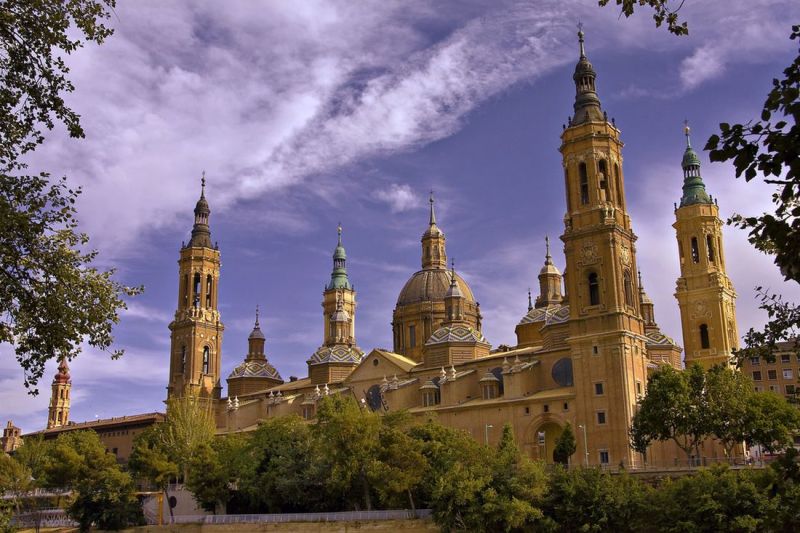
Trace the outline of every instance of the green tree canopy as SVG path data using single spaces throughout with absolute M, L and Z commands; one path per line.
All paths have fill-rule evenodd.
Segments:
M 577 448 L 576 438 L 571 426 L 568 422 L 561 434 L 556 441 L 553 456 L 555 462 L 563 464 L 568 464 L 571 457 L 575 452 Z

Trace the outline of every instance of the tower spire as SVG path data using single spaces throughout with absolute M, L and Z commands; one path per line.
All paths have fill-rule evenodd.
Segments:
M 701 161 L 691 145 L 690 138 L 690 129 L 688 119 L 684 123 L 684 133 L 686 137 L 686 148 L 682 160 L 682 165 L 684 176 L 684 180 L 682 188 L 683 193 L 681 198 L 680 207 L 696 204 L 711 204 L 712 201 L 705 188 L 705 185 L 701 177 L 700 170 Z
M 326 290 L 337 289 L 352 289 L 347 273 L 346 266 L 346 254 L 345 249 L 342 243 L 342 226 L 340 222 L 337 227 L 337 244 L 333 256 L 333 268 L 330 283 L 326 286 Z
M 596 91 L 596 72 L 586 56 L 583 25 L 578 23 L 578 38 L 580 50 L 580 55 L 573 77 L 576 87 L 576 98 L 573 106 L 575 114 L 570 123 L 570 127 L 588 122 L 601 122 L 606 120 L 601 108 L 600 101 Z
M 199 247 L 212 248 L 210 228 L 209 226 L 210 208 L 205 196 L 205 185 L 206 183 L 205 172 L 203 170 L 201 180 L 201 194 L 199 199 L 196 204 L 194 211 L 194 223 L 188 247 Z
M 421 238 L 422 246 L 422 265 L 423 269 L 447 269 L 447 259 L 445 249 L 445 237 L 442 231 L 438 228 L 436 220 L 435 212 L 433 191 L 431 191 L 429 199 L 430 209 L 429 222 L 429 226 Z
M 528 311 L 530 312 L 533 308 L 531 290 L 529 286 L 528 291 Z

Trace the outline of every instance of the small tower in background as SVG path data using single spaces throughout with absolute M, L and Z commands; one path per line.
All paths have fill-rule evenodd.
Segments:
M 723 249 L 722 228 L 718 207 L 707 192 L 700 173 L 700 159 L 691 146 L 688 122 L 685 127 L 686 147 L 682 160 L 683 174 L 683 193 L 679 205 L 675 211 L 676 221 L 673 225 L 677 236 L 681 274 L 677 281 L 675 295 L 680 307 L 686 365 L 696 362 L 705 368 L 721 363 L 729 364 L 733 352 L 739 345 L 735 308 L 736 293 L 730 280 L 726 273 Z
M 69 418 L 70 404 L 71 378 L 68 365 L 66 359 L 62 357 L 59 364 L 57 373 L 52 384 L 52 390 L 48 413 L 47 429 L 63 426 L 68 424 Z
M 355 329 L 356 293 L 348 277 L 346 266 L 346 253 L 342 241 L 342 228 L 340 224 L 337 229 L 338 239 L 333 256 L 333 268 L 330 281 L 325 287 L 322 304 L 323 310 L 324 342 L 307 361 L 312 384 L 324 384 L 340 382 L 349 375 L 353 368 L 357 366 L 364 354 L 355 342 Z
M 563 299 L 562 290 L 562 275 L 558 268 L 554 265 L 550 252 L 549 237 L 546 237 L 546 254 L 544 266 L 541 269 L 538 277 L 540 288 L 540 293 L 536 300 L 535 307 L 538 308 L 561 304 Z
M 233 370 L 227 379 L 228 389 L 228 397 L 237 397 L 250 393 L 264 390 L 283 383 L 283 380 L 277 370 L 269 363 L 265 354 L 265 336 L 260 328 L 258 305 L 256 311 L 254 327 L 248 338 L 248 353 L 244 361 Z

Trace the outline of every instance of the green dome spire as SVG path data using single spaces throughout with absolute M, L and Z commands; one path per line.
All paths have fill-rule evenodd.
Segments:
M 682 160 L 682 166 L 684 174 L 683 193 L 680 204 L 680 207 L 697 204 L 712 204 L 711 198 L 705 190 L 705 186 L 700 174 L 700 167 L 701 163 L 698 155 L 691 146 L 690 137 L 690 129 L 686 120 L 684 131 L 686 138 L 687 145 Z
M 337 228 L 338 234 L 338 242 L 333 255 L 333 269 L 330 283 L 327 285 L 326 290 L 339 289 L 352 289 L 352 286 L 348 279 L 346 267 L 346 253 L 342 243 L 342 227 L 340 223 Z

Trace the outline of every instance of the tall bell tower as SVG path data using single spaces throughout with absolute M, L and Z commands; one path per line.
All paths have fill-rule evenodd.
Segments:
M 735 309 L 736 294 L 732 284 L 726 273 L 722 236 L 722 226 L 717 205 L 706 191 L 700 173 L 700 161 L 690 142 L 690 131 L 687 123 L 684 131 L 687 143 L 682 162 L 684 177 L 682 198 L 675 210 L 676 221 L 673 226 L 677 234 L 681 275 L 677 280 L 675 296 L 680 307 L 686 365 L 696 362 L 706 369 L 714 365 L 731 361 L 732 353 L 739 345 Z
M 171 334 L 170 366 L 168 392 L 168 397 L 180 396 L 187 390 L 198 393 L 200 397 L 217 399 L 221 396 L 220 372 L 222 336 L 224 329 L 218 309 L 218 286 L 220 274 L 220 253 L 218 247 L 212 244 L 209 224 L 210 208 L 205 196 L 205 174 L 201 181 L 201 194 L 194 210 L 195 218 L 190 241 L 181 247 L 179 261 L 179 278 L 178 303 L 174 318 L 169 327 Z
M 622 165 L 622 143 L 619 130 L 603 111 L 596 90 L 596 73 L 585 52 L 583 31 L 579 30 L 580 55 L 573 77 L 576 88 L 573 116 L 561 135 L 567 209 L 564 233 L 561 238 L 564 243 L 566 260 L 565 286 L 570 309 L 569 338 L 573 368 L 577 402 L 577 421 L 590 429 L 588 447 L 590 465 L 601 461 L 629 466 L 639 463 L 640 456 L 632 451 L 628 443 L 628 430 L 636 408 L 637 395 L 642 393 L 647 377 L 647 363 L 644 332 L 636 282 L 636 239 L 626 207 Z M 595 388 L 596 383 L 602 383 L 601 389 Z

